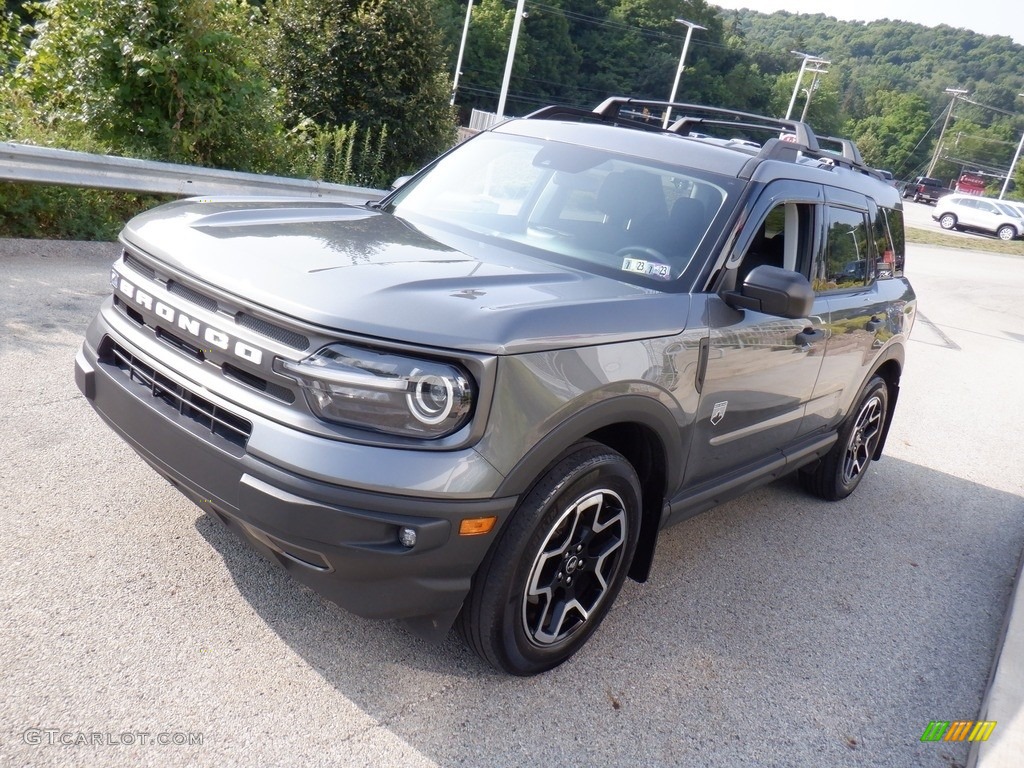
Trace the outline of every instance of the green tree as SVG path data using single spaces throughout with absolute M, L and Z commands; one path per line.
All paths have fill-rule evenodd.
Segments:
M 244 170 L 265 170 L 273 166 L 280 147 L 269 90 L 253 51 L 254 22 L 249 6 L 233 0 L 60 0 L 36 7 L 42 15 L 35 27 L 38 33 L 14 74 L 14 87 L 30 99 L 46 123 L 67 146 L 92 139 L 115 152 Z
M 386 172 L 396 175 L 413 169 L 450 146 L 454 139 L 454 120 L 448 104 L 451 84 L 445 65 L 442 29 L 433 22 L 434 0 L 343 0 L 327 3 L 317 0 L 280 0 L 267 4 L 270 15 L 270 42 L 266 58 L 268 71 L 279 86 L 286 124 L 298 127 L 306 118 L 326 127 L 356 126 L 377 136 L 385 126 L 391 138 L 383 165 Z
M 894 91 L 881 91 L 868 98 L 867 108 L 871 114 L 858 120 L 850 120 L 846 127 L 846 133 L 856 141 L 866 161 L 874 167 L 889 169 L 898 176 L 908 175 L 928 159 L 928 144 L 922 141 L 932 120 L 927 101 L 917 94 Z

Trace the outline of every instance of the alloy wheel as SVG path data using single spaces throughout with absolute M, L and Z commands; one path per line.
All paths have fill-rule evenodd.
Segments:
M 628 525 L 624 502 L 618 494 L 608 489 L 597 489 L 574 501 L 559 518 L 546 537 L 533 562 L 523 596 L 522 615 L 523 629 L 531 642 L 540 646 L 550 646 L 563 642 L 583 628 L 605 598 L 623 561 L 624 545 L 628 536 Z

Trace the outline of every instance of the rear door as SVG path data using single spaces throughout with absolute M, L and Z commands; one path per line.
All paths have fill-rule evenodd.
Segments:
M 887 251 L 891 251 L 885 215 L 862 195 L 847 190 L 825 187 L 826 203 L 823 210 L 821 247 L 815 252 L 812 284 L 820 301 L 827 302 L 829 320 L 827 326 L 828 338 L 818 379 L 805 417 L 804 432 L 822 431 L 835 426 L 844 414 L 869 373 L 877 352 L 892 333 L 887 312 L 891 299 L 878 277 L 892 277 Z

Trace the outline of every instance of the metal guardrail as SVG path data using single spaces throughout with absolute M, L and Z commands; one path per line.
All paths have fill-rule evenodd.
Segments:
M 15 181 L 110 189 L 183 196 L 230 195 L 275 195 L 333 200 L 338 202 L 360 204 L 384 197 L 386 191 L 309 180 L 273 176 L 94 154 L 5 142 L 0 142 L 0 179 Z

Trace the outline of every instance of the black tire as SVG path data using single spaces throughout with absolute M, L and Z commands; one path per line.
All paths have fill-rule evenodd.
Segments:
M 533 675 L 560 665 L 580 649 L 601 623 L 620 589 L 636 548 L 641 518 L 641 490 L 635 470 L 622 455 L 597 442 L 585 441 L 574 445 L 547 471 L 524 498 L 477 573 L 456 625 L 469 646 L 495 668 L 520 676 Z
M 944 213 L 939 219 L 940 228 L 941 227 L 946 230 L 955 230 L 957 226 L 957 217 L 951 213 Z
M 1004 241 L 1012 240 L 1017 237 L 1017 230 L 1011 225 L 1002 225 L 996 232 L 998 238 Z
M 883 434 L 888 416 L 888 387 L 883 379 L 876 375 L 870 379 L 861 396 L 840 429 L 837 442 L 827 454 L 816 465 L 801 471 L 800 478 L 805 489 L 825 500 L 833 501 L 848 497 L 862 480 L 873 458 Z

